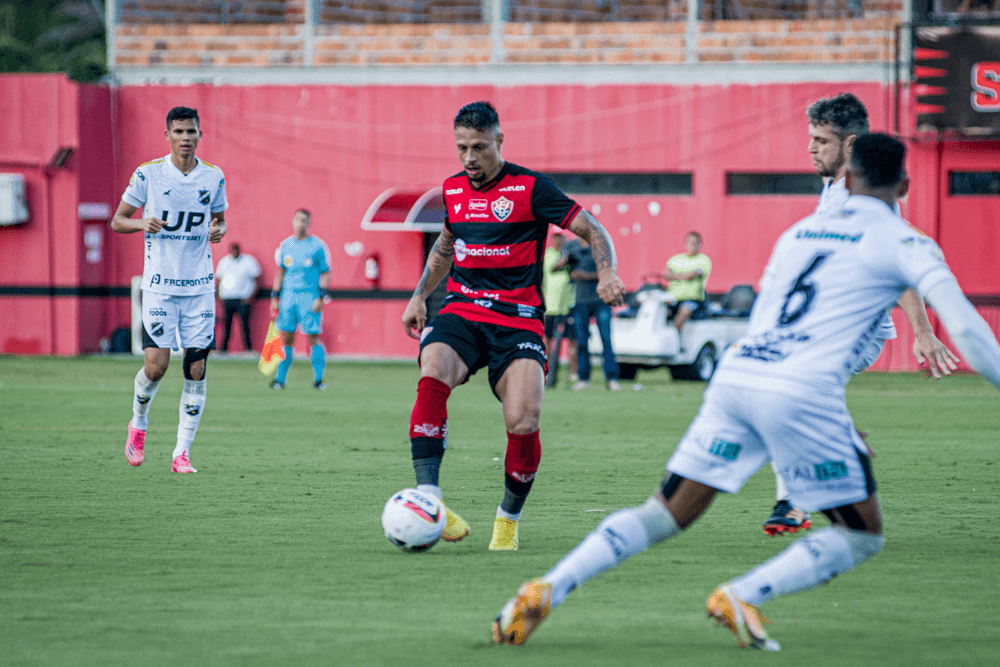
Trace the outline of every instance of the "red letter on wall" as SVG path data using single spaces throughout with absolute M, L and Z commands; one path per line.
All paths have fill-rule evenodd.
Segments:
M 971 72 L 973 91 L 971 98 L 972 107 L 979 112 L 1000 112 L 1000 62 L 980 62 L 973 65 Z

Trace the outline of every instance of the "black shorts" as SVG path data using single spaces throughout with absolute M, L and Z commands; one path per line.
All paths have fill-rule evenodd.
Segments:
M 463 380 L 463 384 L 481 368 L 488 367 L 488 377 L 491 388 L 496 396 L 496 385 L 512 361 L 519 358 L 535 359 L 543 367 L 543 372 L 547 372 L 547 361 L 543 341 L 539 335 L 531 331 L 472 321 L 451 313 L 437 315 L 423 331 L 420 344 L 420 350 L 430 343 L 443 343 L 452 348 L 469 368 L 469 372 Z

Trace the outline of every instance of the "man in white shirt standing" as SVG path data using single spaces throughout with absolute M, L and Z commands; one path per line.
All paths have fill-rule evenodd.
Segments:
M 144 232 L 144 270 L 141 284 L 144 366 L 136 375 L 132 418 L 128 427 L 125 454 L 130 465 L 139 466 L 143 461 L 149 408 L 169 363 L 171 349 L 178 345 L 184 349 L 183 365 L 184 385 L 180 400 L 177 444 L 173 453 L 172 472 L 195 473 L 188 455 L 203 412 L 206 395 L 205 366 L 209 351 L 214 348 L 215 314 L 214 275 L 210 243 L 220 243 L 226 231 L 225 211 L 228 207 L 224 175 L 220 169 L 194 156 L 202 134 L 196 109 L 175 106 L 167 115 L 165 136 L 172 148 L 167 156 L 140 165 L 134 173 L 110 224 L 117 233 Z M 142 207 L 142 219 L 131 218 Z
M 736 493 L 768 460 L 775 461 L 789 485 L 794 502 L 808 511 L 822 511 L 833 524 L 798 539 L 770 560 L 716 588 L 706 603 L 709 617 L 732 630 L 741 646 L 779 651 L 779 644 L 767 634 L 759 607 L 773 598 L 814 588 L 876 556 L 884 545 L 882 517 L 866 446 L 856 432 L 845 402 L 846 384 L 878 330 L 883 313 L 910 287 L 930 302 L 968 364 L 1000 389 L 1000 348 L 990 328 L 962 292 L 936 243 L 903 221 L 893 209 L 909 184 L 903 170 L 905 146 L 885 134 L 867 134 L 856 139 L 846 182 L 851 196 L 840 211 L 811 215 L 791 227 L 779 238 L 766 268 L 745 335 L 725 352 L 707 389 L 702 406 L 668 462 L 665 481 L 643 505 L 613 512 L 548 573 L 523 585 L 497 616 L 492 629 L 495 643 L 522 644 L 575 588 L 627 559 L 689 527 L 708 508 L 717 492 Z M 627 590 L 620 590 L 615 599 L 628 600 Z
M 829 213 L 841 210 L 850 195 L 846 186 L 846 177 L 854 143 L 857 138 L 869 131 L 868 112 L 863 103 L 852 93 L 840 93 L 835 96 L 818 100 L 809 107 L 806 113 L 809 124 L 809 149 L 817 174 L 823 178 L 824 185 L 815 213 Z M 914 354 L 920 362 L 927 360 L 930 371 L 936 379 L 956 369 L 958 358 L 937 339 L 929 322 L 923 300 L 913 289 L 907 289 L 899 299 L 898 304 L 910 322 L 915 337 Z M 772 536 L 811 528 L 811 518 L 808 513 L 792 505 L 787 485 L 775 467 L 776 481 L 776 503 L 769 518 L 764 523 L 764 531 Z M 857 374 L 872 365 L 881 354 L 885 340 L 897 338 L 890 307 L 886 311 L 877 330 L 853 372 Z M 893 210 L 899 215 L 900 210 L 897 202 Z
M 241 320 L 244 346 L 247 351 L 253 350 L 250 332 L 250 318 L 252 301 L 257 291 L 257 280 L 261 273 L 261 268 L 258 262 L 253 256 L 242 253 L 239 243 L 235 242 L 230 245 L 230 253 L 221 259 L 216 268 L 216 278 L 218 282 L 218 297 L 223 302 L 224 310 L 223 336 L 221 348 L 222 352 L 228 352 L 233 316 L 238 314 Z

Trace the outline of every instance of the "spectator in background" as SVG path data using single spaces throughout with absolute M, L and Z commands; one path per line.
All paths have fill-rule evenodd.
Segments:
M 711 261 L 708 256 L 700 252 L 702 241 L 700 233 L 691 230 L 685 237 L 686 252 L 674 255 L 667 261 L 664 277 L 669 282 L 668 291 L 677 299 L 677 309 L 672 322 L 674 327 L 680 332 L 685 322 L 697 311 L 705 307 L 705 288 L 712 266 Z
M 249 351 L 254 349 L 251 342 L 250 325 L 251 303 L 257 291 L 257 280 L 261 274 L 261 268 L 258 262 L 252 255 L 242 254 L 239 243 L 235 242 L 230 245 L 230 253 L 221 259 L 216 269 L 216 278 L 218 282 L 218 297 L 224 304 L 224 323 L 221 349 L 224 353 L 229 351 L 230 334 L 234 315 L 239 315 L 242 325 L 242 332 L 245 349 Z
M 552 268 L 556 271 L 568 266 L 570 270 L 570 279 L 574 282 L 576 290 L 576 302 L 571 311 L 576 333 L 578 348 L 578 362 L 579 380 L 571 387 L 576 391 L 588 388 L 591 374 L 591 364 L 589 348 L 589 325 L 591 316 L 595 317 L 603 348 L 603 369 L 608 389 L 616 392 L 622 388 L 618 381 L 620 374 L 612 344 L 610 326 L 612 314 L 611 307 L 597 293 L 598 273 L 591 246 L 581 238 L 568 240 L 563 246 L 558 262 Z
M 543 276 L 542 289 L 546 305 L 544 329 L 544 340 L 549 366 L 545 387 L 555 387 L 557 383 L 560 349 L 562 340 L 567 334 L 571 334 L 568 339 L 571 382 L 577 382 L 577 344 L 570 314 L 575 300 L 574 289 L 570 279 L 568 269 L 552 270 L 560 257 L 565 238 L 561 233 L 555 232 L 551 240 L 551 244 L 545 251 L 543 258 Z

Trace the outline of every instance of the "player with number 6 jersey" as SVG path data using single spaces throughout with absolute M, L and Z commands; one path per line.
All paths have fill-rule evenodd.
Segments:
M 768 636 L 760 606 L 774 598 L 814 588 L 878 555 L 884 544 L 882 518 L 871 463 L 845 404 L 845 387 L 857 361 L 879 328 L 885 309 L 911 287 L 931 303 L 969 365 L 1000 389 L 1000 348 L 989 327 L 961 291 L 935 242 L 914 230 L 892 210 L 909 185 L 903 172 L 905 145 L 888 135 L 868 134 L 856 138 L 846 181 L 851 195 L 842 209 L 810 216 L 791 227 L 778 241 L 764 275 L 745 336 L 727 350 L 710 382 L 700 410 L 669 461 L 663 485 L 642 505 L 613 512 L 547 574 L 523 585 L 497 616 L 492 630 L 495 642 L 520 644 L 581 584 L 657 543 L 681 533 L 707 509 L 718 491 L 735 493 L 769 460 L 774 461 L 787 481 L 794 504 L 808 511 L 823 511 L 833 525 L 808 534 L 771 559 L 719 587 L 707 598 L 708 616 L 733 632 L 740 646 L 779 651 L 780 644 Z
M 188 454 L 202 415 L 206 397 L 205 366 L 209 351 L 214 347 L 215 315 L 214 275 L 210 243 L 219 243 L 226 231 L 225 212 L 228 207 L 224 175 L 219 168 L 197 158 L 194 153 L 202 135 L 197 110 L 185 107 L 175 107 L 167 114 L 165 135 L 172 148 L 168 156 L 140 165 L 133 174 L 111 223 L 114 231 L 127 234 L 143 231 L 142 336 L 145 363 L 136 376 L 132 419 L 128 428 L 125 452 L 128 462 L 135 467 L 143 462 L 149 408 L 161 379 L 168 368 L 171 348 L 184 348 L 184 387 L 181 397 L 177 443 L 173 453 L 173 472 L 194 473 Z M 133 214 L 142 209 L 142 219 L 133 219 Z

